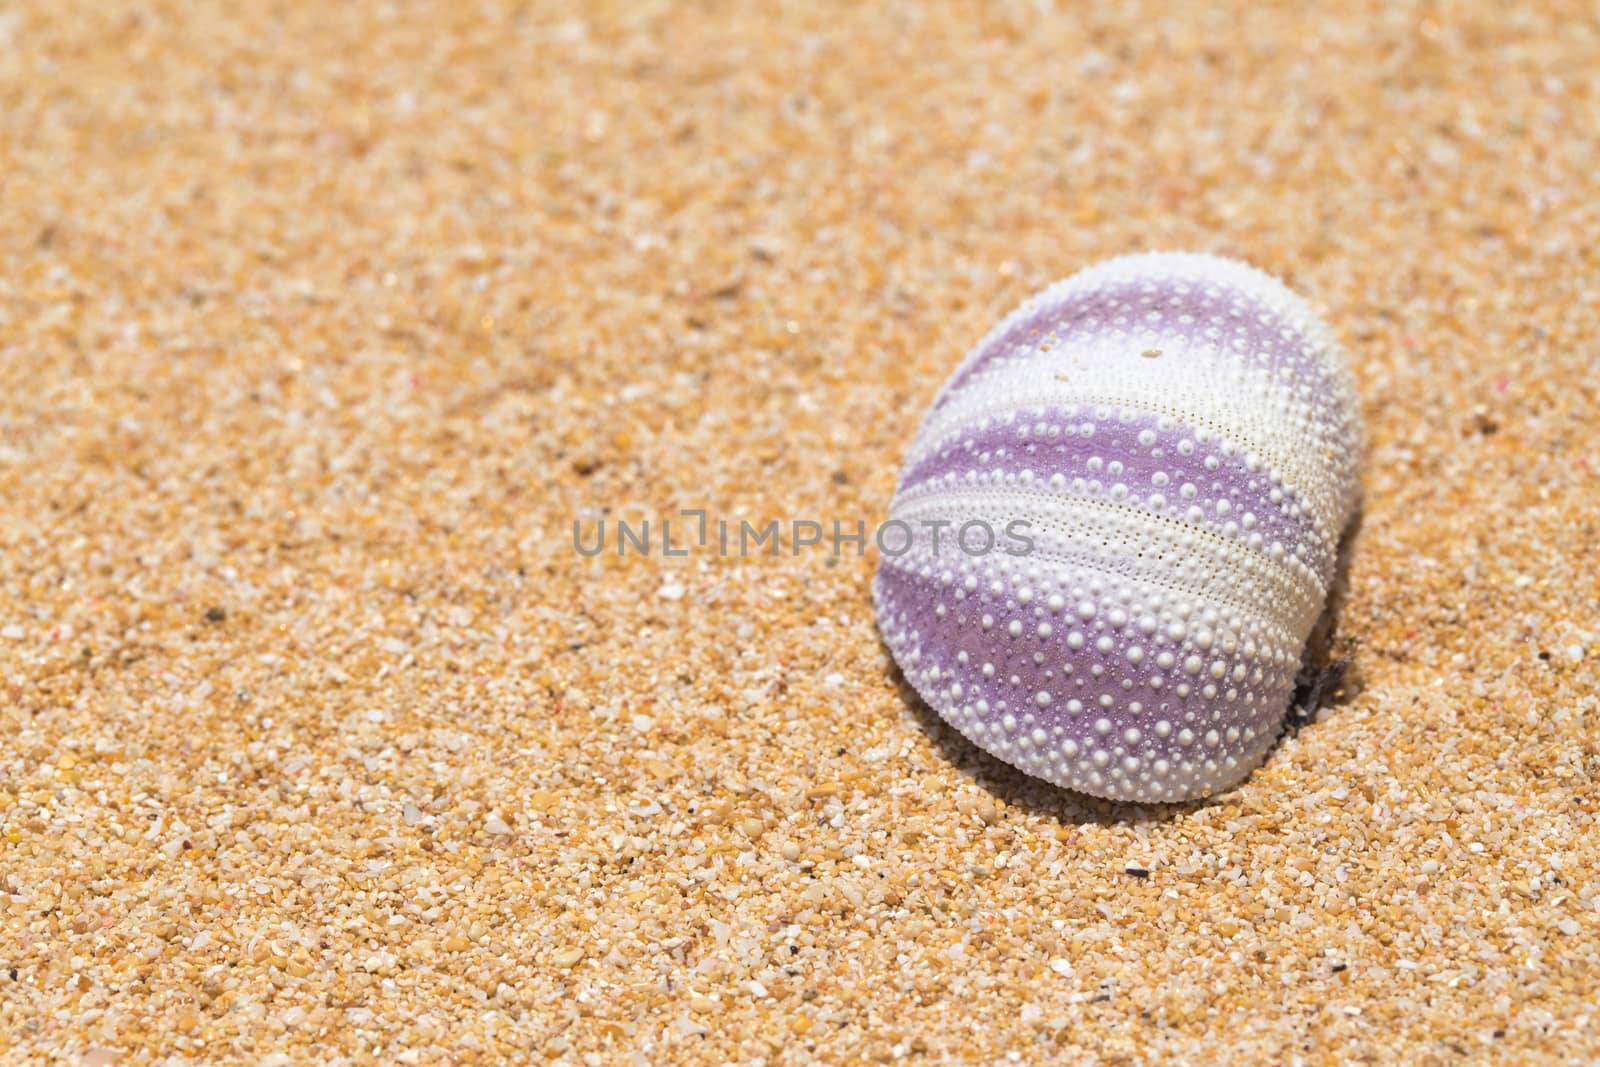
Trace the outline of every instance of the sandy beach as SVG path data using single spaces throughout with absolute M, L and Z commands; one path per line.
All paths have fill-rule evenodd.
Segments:
M 1600 1058 L 1600 612 L 1600 82 L 1600 26 L 1591 5 L 1075 5 L 1040 3 L 21 3 L 0 8 L 0 1063 L 301 1063 L 1573 1063 Z M 920 416 L 965 352 L 1023 297 L 1097 260 L 1150 248 L 1215 252 L 1259 265 L 1311 300 L 1348 351 L 1371 444 L 1330 654 L 1352 662 L 1340 694 L 1236 790 L 1186 805 L 1117 806 L 1038 783 L 975 749 L 921 704 L 893 666 L 873 621 L 874 550 L 720 551 L 716 523 L 878 523 Z M 651 523 L 652 552 L 577 551 L 601 522 Z

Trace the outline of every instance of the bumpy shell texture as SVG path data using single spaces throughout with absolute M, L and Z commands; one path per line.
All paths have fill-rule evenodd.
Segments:
M 1357 504 L 1363 435 L 1353 380 L 1336 342 L 1306 302 L 1254 267 L 1208 255 L 1160 253 L 1117 258 L 1086 270 L 1029 299 L 979 343 L 938 395 L 910 450 L 880 542 L 881 562 L 872 587 L 880 631 L 906 678 L 939 714 L 978 746 L 1027 773 L 1074 790 L 1122 801 L 1178 801 L 1228 789 L 1255 769 L 1279 733 L 1308 636 L 1322 611 L 1343 530 Z

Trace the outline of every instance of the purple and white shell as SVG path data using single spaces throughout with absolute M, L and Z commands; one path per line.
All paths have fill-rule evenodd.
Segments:
M 1202 254 L 1156 253 L 1114 258 L 1036 294 L 1006 318 L 967 356 L 924 418 L 898 483 L 873 589 L 879 628 L 906 678 L 939 714 L 975 744 L 1025 772 L 1073 790 L 1122 801 L 1177 802 L 1234 786 L 1257 766 L 1280 732 L 1307 638 L 1323 609 L 1342 532 L 1357 504 L 1363 435 L 1353 380 L 1337 342 L 1308 304 L 1270 276 L 1242 263 Z

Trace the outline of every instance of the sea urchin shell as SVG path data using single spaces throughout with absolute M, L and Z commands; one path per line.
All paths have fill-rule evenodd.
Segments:
M 905 536 L 886 537 L 873 589 L 879 627 L 907 679 L 938 713 L 977 745 L 1026 772 L 1068 788 L 1118 800 L 1172 801 L 1202 796 L 1233 785 L 1255 768 L 1279 733 L 1304 647 L 1333 577 L 1339 536 L 1357 504 L 1362 432 L 1353 381 L 1335 339 L 1303 300 L 1257 269 L 1213 256 L 1163 253 L 1121 257 L 1086 270 L 1034 296 L 997 326 L 965 359 L 926 415 L 902 471 L 889 519 Z

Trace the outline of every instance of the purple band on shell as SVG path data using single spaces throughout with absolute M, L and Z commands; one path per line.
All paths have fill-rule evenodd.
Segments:
M 935 408 L 945 407 L 971 381 L 996 369 L 996 363 L 1037 358 L 1044 348 L 1057 352 L 1084 338 L 1091 338 L 1108 327 L 1131 332 L 1165 330 L 1169 346 L 1177 339 L 1221 346 L 1238 353 L 1242 361 L 1288 371 L 1315 389 L 1329 390 L 1333 373 L 1317 353 L 1309 333 L 1260 296 L 1192 279 L 1151 280 L 1129 277 L 1053 300 L 1047 299 L 982 343 L 974 357 L 958 370 L 936 400 Z
M 1313 520 L 1291 493 L 1273 485 L 1265 472 L 1248 470 L 1242 454 L 1224 455 L 1220 448 L 1197 443 L 1186 427 L 1161 431 L 1155 417 L 1143 414 L 1129 420 L 1098 424 L 1092 440 L 1086 443 L 1077 437 L 1084 416 L 1055 409 L 1026 421 L 1031 433 L 1021 437 L 1016 426 L 990 426 L 931 455 L 907 469 L 897 492 L 907 494 L 952 475 L 959 479 L 975 470 L 1027 473 L 1042 486 L 1059 474 L 1064 494 L 1107 497 L 1118 484 L 1149 507 L 1177 516 L 1200 512 L 1192 521 L 1226 536 L 1249 542 L 1252 532 L 1266 545 L 1275 541 L 1307 554 L 1304 563 L 1326 577 L 1333 564 L 1336 544 L 1322 537 Z M 1258 509 L 1219 517 L 1216 503 L 1231 497 L 1256 501 Z M 1280 500 L 1271 499 L 1276 487 Z

